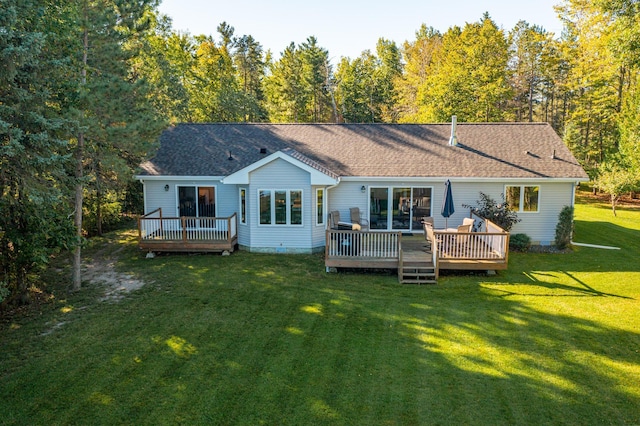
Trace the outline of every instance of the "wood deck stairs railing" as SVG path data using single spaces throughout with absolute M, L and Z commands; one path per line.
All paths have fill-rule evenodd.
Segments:
M 409 246 L 408 249 L 404 249 L 400 251 L 398 270 L 398 278 L 400 283 L 413 284 L 437 284 L 438 272 L 430 255 L 422 250 L 416 249 L 412 250 Z

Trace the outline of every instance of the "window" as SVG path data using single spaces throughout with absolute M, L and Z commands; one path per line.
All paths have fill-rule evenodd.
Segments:
M 513 210 L 519 212 L 537 212 L 539 209 L 539 186 L 507 186 L 505 191 L 506 193 L 506 201 Z
M 239 192 L 240 192 L 239 196 L 240 200 L 240 222 L 241 224 L 245 224 L 247 223 L 246 212 L 246 189 L 244 188 L 240 188 Z
M 194 217 L 215 217 L 216 212 L 215 205 L 215 187 L 181 186 L 178 189 L 178 204 L 179 216 Z
M 316 192 L 316 224 L 319 225 L 323 225 L 324 223 L 324 189 L 317 189 Z
M 302 225 L 302 190 L 259 190 L 260 225 Z

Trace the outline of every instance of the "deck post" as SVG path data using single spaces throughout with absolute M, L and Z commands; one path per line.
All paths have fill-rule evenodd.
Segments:
M 182 237 L 183 243 L 187 244 L 187 238 L 186 221 L 186 217 L 182 216 L 184 217 L 181 217 L 182 231 Z
M 160 208 L 158 208 L 159 218 L 159 223 L 160 221 L 159 227 L 160 231 L 160 235 L 164 235 L 163 226 L 162 213 L 162 209 Z

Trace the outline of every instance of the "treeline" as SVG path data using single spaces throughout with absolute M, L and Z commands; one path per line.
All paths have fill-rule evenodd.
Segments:
M 638 86 L 640 59 L 640 6 L 636 0 L 567 0 L 557 12 L 565 25 L 561 35 L 547 32 L 544 28 L 522 21 L 509 31 L 498 27 L 487 14 L 463 27 L 450 27 L 444 34 L 425 24 L 415 32 L 415 39 L 401 44 L 380 38 L 375 52 L 365 51 L 355 58 L 343 58 L 335 65 L 315 37 L 285 47 L 277 58 L 250 35 L 236 35 L 233 27 L 224 22 L 215 29 L 215 35 L 191 35 L 174 31 L 170 19 L 157 13 L 157 0 L 0 0 L 0 302 L 27 301 L 29 285 L 37 281 L 51 254 L 65 250 L 73 253 L 72 288 L 81 288 L 80 263 L 83 238 L 100 232 L 124 212 L 140 209 L 139 185 L 131 180 L 137 166 L 150 153 L 160 131 L 172 122 L 445 122 L 455 113 L 460 121 L 549 121 L 602 189 L 615 196 L 637 188 L 640 159 L 640 90 Z

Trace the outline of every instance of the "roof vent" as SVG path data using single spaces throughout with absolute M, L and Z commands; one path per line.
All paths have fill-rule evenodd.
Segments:
M 265 148 L 260 148 L 260 154 L 265 154 L 267 153 L 267 149 Z
M 551 159 L 556 159 L 556 152 L 554 148 L 552 155 L 551 154 Z
M 451 136 L 449 140 L 449 145 L 452 146 L 457 146 L 458 144 L 456 131 L 457 119 L 456 115 L 453 115 L 452 118 L 451 132 Z
M 228 151 L 228 160 L 231 161 L 235 158 L 232 157 L 231 151 Z

